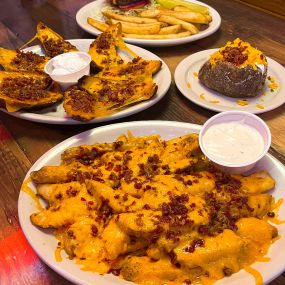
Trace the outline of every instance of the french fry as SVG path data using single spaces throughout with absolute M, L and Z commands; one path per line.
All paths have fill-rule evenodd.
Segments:
M 160 30 L 161 24 L 160 22 L 144 24 L 131 23 L 129 22 L 120 21 L 113 19 L 109 19 L 110 23 L 113 24 L 120 22 L 122 27 L 122 31 L 123 33 L 136 34 L 144 34 L 148 35 L 153 34 L 158 34 Z
M 190 34 L 195 34 L 199 32 L 199 31 L 196 26 L 195 26 L 192 24 L 182 20 L 176 18 L 171 16 L 163 15 L 158 18 L 159 21 L 167 23 L 173 25 L 179 25 L 179 23 L 182 27 L 184 29 L 190 32 L 192 33 Z
M 160 29 L 159 33 L 160 35 L 175 34 L 179 33 L 181 30 L 181 25 L 171 25 L 173 26 L 164 27 Z
M 134 23 L 122 21 L 117 20 L 109 18 L 107 21 L 107 23 L 114 24 L 120 23 L 124 24 L 123 23 L 133 27 L 146 27 L 153 26 L 159 24 L 161 28 L 169 26 L 167 25 L 169 24 L 162 22 L 158 22 L 158 21 L 154 23 L 146 23 L 144 24 Z
M 163 15 L 171 16 L 184 21 L 192 23 L 204 24 L 208 24 L 211 19 L 212 18 L 208 15 L 204 15 L 200 13 L 195 12 L 183 11 L 175 11 L 168 9 L 155 9 L 151 10 L 146 10 L 142 12 L 141 12 L 140 16 L 148 18 L 155 18 L 159 17 Z
M 170 39 L 181 38 L 186 37 L 191 35 L 191 33 L 190 31 L 186 31 L 184 32 L 183 32 L 175 34 L 166 34 L 162 35 L 160 34 L 154 35 L 150 35 L 132 34 L 124 34 L 123 36 L 127 38 L 143 39 L 147 39 L 151 40 L 153 39 L 157 40 Z
M 113 12 L 106 10 L 104 11 L 102 11 L 102 13 L 105 17 L 110 18 L 121 21 L 128 22 L 144 24 L 145 23 L 154 23 L 159 22 L 155 19 L 145 18 L 141 17 L 131 16 L 117 14 Z
M 94 27 L 101 31 L 105 32 L 109 27 L 109 25 L 103 22 L 97 20 L 90 17 L 88 17 L 87 20 L 88 24 L 89 24 Z
M 149 18 L 158 18 L 156 17 L 160 16 L 160 10 L 158 9 L 148 9 L 150 10 L 145 10 L 140 13 L 141 18 L 142 17 Z

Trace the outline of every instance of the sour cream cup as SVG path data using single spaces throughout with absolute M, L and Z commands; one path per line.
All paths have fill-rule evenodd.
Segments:
M 63 89 L 65 89 L 70 86 L 76 84 L 81 77 L 85 75 L 89 75 L 90 71 L 90 67 L 91 57 L 88 53 L 84 52 L 76 51 L 72 51 L 74 52 L 69 52 L 61 54 L 49 60 L 46 64 L 44 68 L 45 73 L 49 75 L 52 79 L 60 84 Z M 59 74 L 53 73 L 53 72 L 55 68 L 54 66 L 59 62 L 64 60 L 66 60 L 67 64 L 66 65 L 62 67 L 62 69 L 66 69 L 66 74 Z M 75 61 L 74 56 L 75 55 L 85 64 L 81 64 L 78 68 L 79 69 L 74 68 L 74 59 Z M 69 62 L 72 66 L 73 65 L 70 72 L 68 69 L 68 64 Z M 70 58 L 69 60 L 67 59 Z
M 265 156 L 269 149 L 271 144 L 271 134 L 269 129 L 266 123 L 256 115 L 247 112 L 241 111 L 227 111 L 218 114 L 210 118 L 203 126 L 199 134 L 199 144 L 202 151 L 218 168 L 226 172 L 234 174 L 239 174 L 244 173 L 250 170 L 255 166 L 257 162 Z M 223 162 L 221 159 L 216 159 L 205 146 L 203 142 L 203 137 L 208 129 L 213 126 L 224 123 L 231 123 L 229 122 L 241 123 L 250 127 L 256 130 L 260 134 L 262 138 L 264 143 L 263 150 L 259 156 L 247 161 L 246 163 L 231 163 L 228 161 Z

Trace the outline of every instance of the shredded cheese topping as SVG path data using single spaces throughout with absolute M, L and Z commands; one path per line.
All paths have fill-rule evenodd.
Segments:
M 225 46 L 221 47 L 218 51 L 211 55 L 210 60 L 210 64 L 214 65 L 218 62 L 222 61 L 226 62 L 230 62 L 238 67 L 242 68 L 249 65 L 253 67 L 254 70 L 256 70 L 258 65 L 263 65 L 267 66 L 268 64 L 266 58 L 261 51 L 251 46 L 250 43 L 241 40 L 238 38 L 231 42 L 227 42 Z

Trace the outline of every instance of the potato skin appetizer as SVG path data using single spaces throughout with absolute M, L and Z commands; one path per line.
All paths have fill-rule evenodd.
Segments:
M 249 43 L 241 41 L 240 39 L 237 39 L 233 42 L 228 43 L 218 51 L 214 53 L 208 61 L 201 68 L 198 76 L 201 83 L 207 87 L 216 91 L 226 96 L 238 98 L 241 97 L 254 97 L 260 94 L 264 86 L 267 75 L 267 62 L 265 56 L 258 50 L 252 47 Z

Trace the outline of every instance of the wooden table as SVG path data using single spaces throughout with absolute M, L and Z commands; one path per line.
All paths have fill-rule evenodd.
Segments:
M 28 170 L 37 159 L 52 147 L 70 136 L 88 129 L 96 127 L 102 124 L 78 126 L 59 126 L 34 123 L 18 119 L 1 112 L 0 117 L 0 274 L 0 285 L 12 284 L 16 285 L 71 284 L 54 272 L 41 262 L 27 243 L 19 226 L 17 210 L 17 202 L 21 184 Z M 239 37 L 256 45 L 267 55 L 285 66 L 285 20 L 247 6 L 239 2 L 219 0 L 205 0 L 205 2 L 217 9 L 222 17 L 222 24 L 220 30 L 213 35 L 197 42 L 174 47 L 152 48 L 150 50 L 165 60 L 173 74 L 178 63 L 187 56 L 200 50 L 219 47 L 227 41 Z M 24 0 L 20 1 L 12 0 L 0 0 L 0 46 L 8 48 L 16 48 L 20 46 L 35 34 L 35 27 L 38 21 L 42 20 L 61 34 L 67 39 L 78 38 L 92 38 L 92 36 L 86 33 L 77 26 L 75 19 L 76 11 L 82 6 L 91 1 L 85 0 L 46 0 Z M 163 120 L 180 121 L 201 124 L 215 113 L 202 108 L 190 102 L 180 94 L 173 82 L 167 95 L 156 105 L 138 114 L 113 122 L 144 120 Z M 285 133 L 284 128 L 285 120 L 284 105 L 272 111 L 259 116 L 268 123 L 272 133 L 272 142 L 271 153 L 284 163 L 285 159 Z M 275 285 L 285 284 L 285 273 L 270 284 Z

